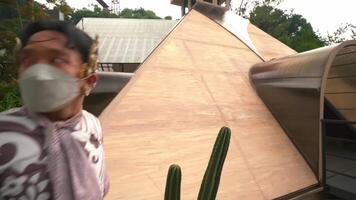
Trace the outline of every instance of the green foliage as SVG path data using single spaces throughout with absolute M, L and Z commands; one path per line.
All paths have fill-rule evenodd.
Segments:
M 14 60 L 14 49 L 16 42 L 15 38 L 17 36 L 15 32 L 3 30 L 1 28 L 1 24 L 0 26 L 0 38 L 1 36 L 0 45 L 0 63 L 2 63 L 9 60 Z M 2 74 L 0 71 L 0 78 L 2 77 L 1 75 L 6 72 L 3 70 L 2 69 Z M 5 66 L 2 66 L 3 69 Z
M 84 17 L 103 18 L 118 18 L 119 16 L 115 14 L 111 13 L 107 10 L 105 10 L 100 7 L 96 5 L 95 4 L 93 10 L 90 10 L 86 8 L 75 10 L 71 15 L 71 21 L 75 24 L 76 24 Z
M 218 136 L 215 142 L 214 146 L 209 162 L 208 166 L 205 172 L 198 196 L 198 200 L 215 200 L 219 186 L 221 174 L 230 143 L 231 134 L 231 130 L 226 127 L 222 127 L 219 132 Z M 168 173 L 166 185 L 165 196 L 165 200 L 180 200 L 181 171 L 179 165 L 171 165 Z
M 46 0 L 46 1 L 49 5 L 53 5 L 54 7 L 59 9 L 63 14 L 67 16 L 68 15 L 69 15 L 73 13 L 73 9 L 67 4 L 66 0 Z
M 285 44 L 299 52 L 301 52 L 325 46 L 325 43 L 321 37 L 315 33 L 310 23 L 307 22 L 305 18 L 300 15 L 292 13 L 288 13 L 279 9 L 266 5 L 262 5 L 254 8 L 250 14 L 250 21 L 255 25 L 261 29 L 279 40 Z
M 172 16 L 167 16 L 163 18 L 166 20 L 172 20 Z
M 2 111 L 15 107 L 21 106 L 21 100 L 18 86 L 16 81 L 15 81 L 17 70 L 15 62 L 15 54 L 16 38 L 25 25 L 30 22 L 33 21 L 45 19 L 50 19 L 47 6 L 34 1 L 35 0 L 0 0 L 0 15 L 1 19 L 0 24 L 0 92 L 0 111 Z M 71 8 L 67 5 L 65 0 L 55 0 L 46 2 L 53 5 L 61 10 L 66 14 L 70 13 Z
M 45 5 L 31 0 L 27 1 L 16 0 L 16 1 L 10 0 L 2 0 L 0 3 L 0 15 L 2 19 L 0 22 L 0 49 L 6 52 L 0 52 L 0 63 L 7 62 L 13 62 L 15 57 L 14 55 L 15 39 L 26 24 L 32 21 L 47 19 L 51 19 L 48 14 L 48 9 Z M 54 1 L 55 6 L 66 8 L 67 5 L 64 0 L 58 0 Z
M 0 63 L 0 82 L 10 82 L 16 80 L 17 74 L 17 64 L 15 63 Z
M 295 50 L 301 52 L 345 41 L 347 38 L 352 39 L 356 39 L 356 26 L 351 24 L 347 24 L 338 28 L 334 33 L 328 34 L 326 38 L 321 37 L 319 33 L 315 32 L 312 27 L 303 16 L 293 13 L 293 11 L 289 12 L 277 8 L 277 6 L 283 2 L 283 0 L 241 0 L 239 7 L 235 9 L 235 12 L 242 17 L 249 18 L 252 23 L 261 29 Z
M 160 17 L 156 16 L 156 15 L 153 11 L 149 10 L 146 10 L 142 8 L 134 9 L 130 9 L 126 8 L 121 11 L 120 16 L 122 18 L 128 18 L 145 19 L 161 19 Z
M 340 43 L 346 40 L 347 39 L 351 39 L 356 40 L 356 25 L 350 24 L 351 23 L 346 23 L 346 24 L 341 26 L 332 33 L 328 33 L 326 38 L 325 39 L 326 43 L 329 45 L 337 43 Z
M 17 17 L 16 2 L 17 1 L 13 1 L 7 0 L 9 1 L 0 1 L 0 16 L 1 20 L 10 18 L 14 18 Z
M 135 9 L 131 9 L 127 8 L 123 9 L 119 15 L 115 14 L 96 5 L 94 5 L 94 9 L 90 10 L 86 8 L 75 10 L 71 15 L 71 19 L 75 25 L 76 24 L 84 17 L 101 18 L 126 18 L 145 19 L 161 19 L 161 18 L 157 16 L 154 12 L 150 10 L 146 10 L 142 8 Z
M 22 101 L 21 101 L 19 89 L 18 85 L 16 81 L 11 81 L 13 82 L 0 82 L 0 112 L 5 111 L 12 108 L 21 106 L 22 105 Z
M 239 7 L 236 8 L 235 11 L 237 14 L 245 18 L 249 18 L 249 15 L 252 10 L 257 7 L 263 6 L 267 6 L 275 8 L 277 6 L 283 2 L 285 0 L 241 0 Z
M 179 165 L 174 164 L 172 165 L 171 165 L 168 172 L 166 185 L 165 192 L 165 200 L 180 200 L 181 181 L 181 169 Z

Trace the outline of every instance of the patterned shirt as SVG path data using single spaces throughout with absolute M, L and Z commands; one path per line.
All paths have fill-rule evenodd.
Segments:
M 5 199 L 13 200 L 17 199 L 22 200 L 43 200 L 52 199 L 53 195 L 47 162 L 48 147 L 46 143 L 46 134 L 45 127 L 41 126 L 41 123 L 30 117 L 29 111 L 25 108 L 17 108 L 4 113 L 0 113 L 0 200 Z M 82 111 L 80 122 L 73 127 L 67 127 L 65 122 L 54 122 L 52 126 L 61 129 L 68 129 L 74 138 L 81 146 L 86 155 L 95 174 L 103 197 L 108 190 L 109 181 L 107 177 L 104 163 L 103 138 L 100 124 L 97 118 L 86 111 Z M 36 118 L 36 120 L 40 120 L 42 118 Z

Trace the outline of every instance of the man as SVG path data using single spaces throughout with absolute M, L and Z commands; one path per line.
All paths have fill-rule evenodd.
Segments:
M 19 70 L 19 83 L 24 106 L 0 114 L 0 199 L 41 200 L 49 199 L 64 200 L 95 200 L 102 199 L 108 190 L 108 180 L 106 173 L 102 143 L 103 139 L 100 124 L 97 118 L 83 110 L 83 99 L 95 85 L 97 78 L 95 72 L 97 60 L 97 42 L 93 40 L 85 33 L 67 22 L 53 21 L 32 22 L 23 32 L 21 38 L 22 46 L 18 54 Z

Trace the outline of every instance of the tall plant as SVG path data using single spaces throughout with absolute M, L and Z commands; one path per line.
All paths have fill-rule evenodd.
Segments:
M 228 150 L 230 142 L 231 134 L 231 130 L 227 127 L 222 127 L 219 132 L 218 136 L 215 142 L 213 150 L 203 179 L 201 185 L 200 190 L 198 196 L 198 200 L 215 200 L 219 186 L 222 171 L 225 160 Z M 179 166 L 175 164 L 170 166 L 167 178 L 165 194 L 165 200 L 180 200 L 181 175 L 181 170 Z
M 170 166 L 168 173 L 165 191 L 165 200 L 180 200 L 181 181 L 181 169 L 179 165 L 174 164 Z

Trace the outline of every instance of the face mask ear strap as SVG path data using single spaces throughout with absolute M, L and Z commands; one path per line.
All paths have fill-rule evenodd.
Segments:
M 94 85 L 92 87 L 86 86 L 85 85 L 82 89 L 81 94 L 85 96 L 89 96 L 90 92 L 95 88 L 96 84 L 95 82 Z M 94 73 L 90 74 L 87 76 L 80 79 L 81 80 L 85 80 L 91 77 L 92 76 L 94 75 L 92 74 Z
M 15 40 L 16 43 L 14 49 L 14 53 L 16 60 L 17 65 L 19 62 L 19 55 L 21 50 L 23 46 L 22 47 L 22 43 L 20 39 L 21 38 L 16 37 Z
M 90 77 L 90 75 L 94 74 L 97 68 L 98 60 L 98 35 L 96 35 L 94 40 L 90 48 L 89 54 L 88 57 L 88 62 L 83 64 L 81 69 L 82 69 L 81 73 L 81 77 L 83 77 L 83 79 Z
M 88 87 L 84 87 L 81 92 L 81 94 L 85 96 L 89 96 L 89 95 L 93 88 Z

